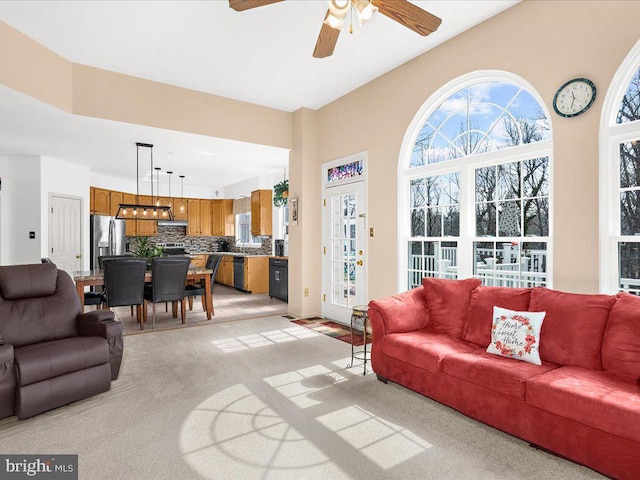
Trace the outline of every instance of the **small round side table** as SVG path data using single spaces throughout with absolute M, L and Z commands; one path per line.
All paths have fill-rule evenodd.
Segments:
M 369 324 L 368 309 L 368 305 L 355 305 L 353 309 L 350 322 L 351 348 L 351 361 L 347 368 L 352 368 L 354 365 L 354 360 L 363 360 L 363 375 L 366 375 L 367 371 L 367 364 L 370 359 L 370 353 L 368 350 L 367 339 Z M 363 348 L 358 350 L 356 348 L 354 337 L 354 328 L 360 329 L 361 328 L 363 332 Z

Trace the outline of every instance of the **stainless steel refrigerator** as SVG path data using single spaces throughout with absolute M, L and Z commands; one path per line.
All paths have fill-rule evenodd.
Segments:
M 126 252 L 126 229 L 125 220 L 116 218 L 111 216 L 91 215 L 90 220 L 90 243 L 91 247 L 90 252 L 91 258 L 90 269 L 98 269 L 98 257 L 108 255 L 124 255 Z

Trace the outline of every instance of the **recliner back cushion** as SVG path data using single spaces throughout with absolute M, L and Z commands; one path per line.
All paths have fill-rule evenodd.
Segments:
M 56 273 L 55 287 L 52 293 L 44 296 L 15 299 L 4 298 L 4 290 L 0 288 L 0 335 L 6 343 L 18 347 L 35 343 L 77 336 L 77 317 L 80 313 L 81 306 L 74 283 L 66 272 L 59 270 L 52 264 L 42 264 L 42 267 L 52 268 Z M 36 267 L 41 265 L 23 265 L 19 266 L 0 266 L 0 278 L 6 279 L 7 269 L 11 269 L 12 274 L 18 277 L 22 275 L 30 275 L 28 267 Z M 49 271 L 42 270 L 44 276 L 50 275 Z M 24 267 L 19 270 L 15 267 Z
M 602 363 L 603 369 L 611 372 L 621 377 L 640 382 L 640 298 L 626 293 L 620 293 L 616 302 L 611 310 L 604 336 L 602 347 Z
M 516 311 L 527 311 L 529 305 L 531 289 L 525 288 L 491 287 L 487 286 L 478 286 L 471 294 L 470 304 L 467 319 L 464 328 L 462 339 L 486 348 L 491 341 L 491 334 L 494 306 Z
M 444 334 L 457 339 L 461 338 L 469 307 L 471 292 L 482 284 L 479 279 L 471 278 L 460 280 L 441 279 L 426 277 L 423 281 L 424 292 L 430 316 L 430 320 L 427 326 L 427 331 L 437 333 Z
M 14 300 L 52 295 L 56 291 L 57 271 L 57 267 L 51 263 L 45 264 L 3 266 L 0 270 L 0 295 L 7 300 Z
M 562 292 L 541 287 L 537 287 L 532 290 L 528 310 L 538 312 L 545 311 L 546 315 L 541 329 L 540 342 L 540 356 L 543 361 L 569 366 L 575 366 L 598 370 L 602 370 L 601 353 L 602 342 L 610 310 L 616 300 L 615 296 L 594 294 L 578 294 Z

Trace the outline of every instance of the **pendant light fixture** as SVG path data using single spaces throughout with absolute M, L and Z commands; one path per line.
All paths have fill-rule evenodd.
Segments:
M 184 213 L 185 209 L 184 204 L 184 181 L 185 175 L 180 175 L 181 183 L 181 197 L 182 201 L 180 207 L 180 212 L 183 213 Z
M 127 204 L 121 203 L 117 212 L 116 218 L 121 219 L 156 220 L 159 215 L 166 219 L 172 220 L 174 218 L 170 206 L 163 206 L 154 201 L 153 176 L 154 167 L 153 166 L 153 144 L 136 143 L 136 204 Z M 139 148 L 150 148 L 151 182 L 151 200 L 150 205 L 139 203 Z
M 161 170 L 161 168 L 159 167 L 155 167 L 156 173 L 156 184 L 158 197 L 155 203 L 156 206 L 160 206 L 161 204 L 160 198 L 159 183 L 159 173 Z

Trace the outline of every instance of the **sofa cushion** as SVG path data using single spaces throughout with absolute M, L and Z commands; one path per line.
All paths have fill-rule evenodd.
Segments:
M 624 378 L 640 381 L 640 298 L 626 293 L 620 293 L 616 302 L 610 312 L 609 318 L 605 332 L 602 347 L 602 365 L 604 370 L 610 371 Z
M 609 433 L 640 442 L 640 385 L 636 382 L 621 378 L 611 373 L 575 367 L 562 367 L 528 380 L 526 388 L 526 400 L 530 405 Z
M 557 365 L 548 363 L 537 365 L 497 356 L 484 352 L 450 355 L 445 358 L 443 364 L 443 372 L 451 376 L 491 390 L 524 400 L 527 381 L 536 376 L 557 368 Z
M 0 269 L 0 295 L 8 300 L 12 300 L 39 297 L 52 295 L 56 290 L 56 285 L 58 269 L 55 264 L 43 264 L 19 265 L 6 266 Z
M 602 341 L 610 309 L 616 299 L 614 295 L 574 294 L 539 287 L 533 289 L 530 300 L 529 311 L 546 311 L 546 316 L 541 330 L 540 349 L 540 356 L 543 361 L 568 366 L 576 366 L 593 369 L 601 370 L 601 351 Z
M 101 337 L 76 337 L 25 346 L 15 349 L 15 365 L 17 377 L 17 385 L 22 386 L 26 385 L 109 362 L 109 351 L 107 341 Z
M 525 288 L 491 287 L 485 286 L 478 286 L 471 294 L 469 309 L 467 319 L 464 328 L 462 339 L 469 342 L 482 346 L 486 348 L 491 341 L 491 335 L 493 312 L 493 307 L 495 306 L 518 311 L 524 311 L 528 309 L 531 289 Z
M 491 354 L 508 357 L 537 365 L 541 365 L 539 353 L 541 327 L 545 316 L 545 312 L 523 312 L 510 310 L 499 307 L 494 307 L 492 330 L 492 340 L 486 351 Z
M 434 333 L 444 334 L 457 339 L 461 338 L 464 325 L 468 314 L 471 292 L 482 283 L 479 279 L 472 278 L 461 280 L 442 279 L 426 277 L 423 281 L 424 292 L 430 315 L 430 319 L 427 329 Z
M 433 374 L 439 373 L 442 369 L 442 362 L 445 357 L 452 354 L 474 352 L 483 352 L 480 347 L 457 340 L 445 335 L 432 333 L 424 330 L 414 332 L 384 335 L 382 351 L 389 356 L 423 369 Z

